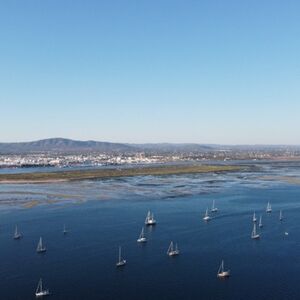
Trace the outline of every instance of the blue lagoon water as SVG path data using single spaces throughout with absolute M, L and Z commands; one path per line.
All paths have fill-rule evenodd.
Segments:
M 300 287 L 298 277 L 300 266 L 300 185 L 289 183 L 277 176 L 300 177 L 300 168 L 293 165 L 262 166 L 260 170 L 247 173 L 209 174 L 154 177 L 150 176 L 99 181 L 91 181 L 42 185 L 0 185 L 0 200 L 4 203 L 0 212 L 0 299 L 35 299 L 34 294 L 39 278 L 43 278 L 44 285 L 53 293 L 49 299 L 215 299 L 300 299 Z M 156 226 L 146 228 L 148 243 L 144 245 L 136 243 L 148 209 L 153 211 L 158 222 Z M 263 217 L 264 227 L 260 230 L 262 239 L 255 241 L 250 239 L 253 211 Z M 219 280 L 216 275 L 221 259 L 231 271 L 231 277 L 227 280 Z M 202 220 L 205 210 L 211 207 L 214 198 L 219 210 L 207 224 Z M 128 263 L 122 270 L 115 267 L 119 245 L 123 246 L 123 254 Z M 178 257 L 168 257 L 166 252 L 171 240 L 178 243 L 181 253 Z M 42 236 L 48 251 L 43 255 L 37 254 L 35 250 L 40 236 Z M 17 223 L 24 236 L 18 241 L 11 239 Z M 29 209 L 24 207 L 24 202 L 36 200 L 40 204 Z M 265 214 L 265 208 L 268 201 L 272 203 L 273 213 Z M 64 223 L 70 231 L 66 236 L 62 234 Z M 279 222 L 279 209 L 283 210 L 284 220 Z

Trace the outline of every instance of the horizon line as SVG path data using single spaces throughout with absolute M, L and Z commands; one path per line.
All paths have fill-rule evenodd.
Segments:
M 33 140 L 21 141 L 6 142 L 0 141 L 0 144 L 30 143 L 35 142 L 42 141 L 59 139 L 80 142 L 97 142 L 117 144 L 133 145 L 154 144 L 152 145 L 158 144 L 189 145 L 193 144 L 196 145 L 208 145 L 229 146 L 285 146 L 300 147 L 300 144 L 279 144 L 281 143 L 267 144 L 255 143 L 251 144 L 251 143 L 247 144 L 229 143 L 221 143 L 189 142 L 119 142 L 103 140 L 90 139 L 84 140 L 70 138 L 60 137 L 51 137 L 47 138 L 42 138 Z

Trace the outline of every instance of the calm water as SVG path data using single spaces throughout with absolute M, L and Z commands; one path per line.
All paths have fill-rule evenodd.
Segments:
M 243 174 L 154 177 L 150 176 L 126 179 L 51 185 L 0 186 L 1 200 L 13 199 L 14 207 L 4 206 L 0 212 L 0 299 L 34 299 L 34 293 L 40 276 L 53 294 L 49 299 L 235 299 L 300 299 L 300 287 L 298 277 L 300 266 L 300 186 L 274 180 L 263 180 L 260 175 L 278 175 L 300 176 L 300 168 L 293 165 L 265 166 L 263 170 L 255 173 Z M 136 241 L 142 227 L 148 209 L 153 211 L 158 222 L 156 226 L 145 230 L 149 240 L 146 245 L 139 245 Z M 254 209 L 258 217 L 262 213 L 264 226 L 261 231 L 261 241 L 251 241 L 252 217 Z M 59 198 L 57 203 L 40 205 L 30 209 L 14 205 L 19 201 L 55 199 Z M 222 258 L 233 275 L 226 281 L 217 280 L 216 273 Z M 202 218 L 206 208 L 210 206 L 214 198 L 219 211 L 209 223 L 203 223 Z M 123 246 L 124 257 L 129 262 L 122 270 L 114 268 L 119 244 Z M 181 253 L 178 257 L 168 258 L 166 251 L 171 240 L 178 242 Z M 34 250 L 41 235 L 48 250 L 45 255 L 38 255 Z M 19 242 L 12 239 L 15 223 L 25 236 Z M 60 199 L 62 192 L 69 195 L 81 196 L 72 202 Z M 265 212 L 267 201 L 271 202 L 273 211 L 269 216 Z M 70 231 L 68 235 L 63 236 L 62 231 L 64 222 Z M 278 219 L 281 208 L 285 218 L 282 223 Z M 288 236 L 283 235 L 285 231 L 289 232 Z

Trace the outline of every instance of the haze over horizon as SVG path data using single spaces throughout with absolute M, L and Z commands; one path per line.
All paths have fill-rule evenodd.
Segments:
M 0 3 L 0 35 L 1 39 L 0 56 L 0 99 L 2 112 L 0 120 L 0 142 L 17 142 L 32 141 L 58 136 L 78 140 L 89 140 L 125 143 L 186 143 L 240 145 L 299 145 L 300 78 L 300 20 L 299 16 L 300 2 L 296 1 L 221 1 L 138 1 L 57 1 L 13 0 Z
M 46 138 L 35 140 L 8 142 L 4 142 L 0 141 L 0 145 L 3 144 L 10 144 L 21 143 L 19 144 L 28 143 L 33 143 L 53 140 L 59 142 L 56 140 L 79 142 L 87 143 L 90 142 L 94 142 L 118 144 L 131 145 L 148 145 L 146 144 L 152 145 L 150 144 L 157 145 L 163 144 L 180 145 L 191 145 L 196 144 L 194 145 L 221 146 L 255 146 L 276 146 L 291 146 L 300 147 L 300 144 L 230 144 L 206 143 L 184 142 L 185 143 L 169 142 L 156 142 L 146 143 L 148 142 L 142 143 L 130 143 L 114 141 L 100 140 L 82 140 L 74 139 L 59 137 L 52 137 L 50 138 Z

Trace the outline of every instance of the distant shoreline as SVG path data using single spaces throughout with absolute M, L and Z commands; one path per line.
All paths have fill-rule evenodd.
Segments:
M 175 165 L 169 166 L 159 166 L 127 168 L 118 169 L 114 168 L 106 169 L 99 169 L 77 170 L 68 171 L 46 172 L 36 172 L 12 174 L 0 174 L 0 184 L 28 184 L 33 183 L 37 184 L 42 183 L 53 183 L 73 181 L 104 179 L 135 176 L 145 176 L 150 175 L 157 176 L 187 174 L 206 173 L 215 172 L 224 172 L 237 171 L 241 170 L 242 166 L 220 165 Z

